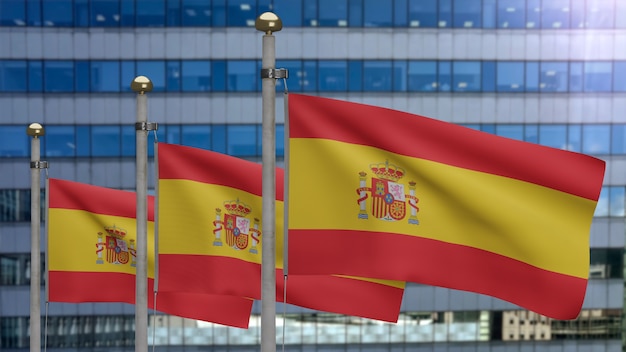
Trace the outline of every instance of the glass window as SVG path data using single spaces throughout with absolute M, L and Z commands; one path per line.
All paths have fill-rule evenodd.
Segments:
M 457 92 L 476 91 L 480 91 L 481 87 L 481 63 L 477 61 L 455 61 L 453 64 L 453 91 Z
M 524 125 L 524 139 L 526 142 L 538 144 L 539 142 L 539 137 L 538 125 L 534 124 L 526 124 L 528 125 Z
M 169 92 L 177 92 L 181 90 L 181 63 L 178 61 L 166 61 L 166 90 Z
M 570 8 L 569 6 L 570 0 L 553 0 L 549 1 L 542 1 L 542 28 L 550 29 L 555 28 L 563 28 L 565 29 L 570 28 Z
M 303 68 L 302 81 L 301 85 L 304 92 L 313 92 L 317 90 L 317 82 L 316 77 L 318 76 L 317 72 L 317 68 L 318 60 L 307 60 L 303 62 Z
M 583 153 L 588 154 L 610 154 L 610 139 L 611 135 L 610 130 L 611 130 L 609 125 L 583 125 L 583 140 L 582 149 Z
M 226 75 L 227 77 L 226 60 L 215 60 L 211 62 L 212 70 L 211 69 L 212 76 L 212 91 L 217 92 L 226 92 Z
M 362 77 L 363 73 L 363 61 L 348 61 L 349 83 L 349 91 L 362 91 L 362 87 L 363 81 Z
M 44 61 L 44 87 L 45 92 L 74 92 L 74 79 L 75 81 L 74 72 L 73 61 Z
M 303 9 L 304 23 L 305 26 L 311 26 L 313 27 L 318 26 L 318 10 L 317 1 L 305 1 L 303 5 Z
M 29 92 L 43 92 L 43 66 L 41 61 L 28 61 L 28 76 Z
M 625 203 L 626 197 L 625 192 L 625 188 L 620 186 L 621 187 L 610 187 L 610 192 L 609 197 L 610 201 L 609 216 L 622 217 L 626 216 L 625 209 Z
M 29 156 L 30 151 L 29 144 L 29 140 L 26 134 L 26 126 L 2 126 L 0 129 L 0 156 L 5 157 L 24 157 Z
M 227 125 L 220 124 L 211 126 L 212 146 L 213 151 L 226 154 L 227 152 L 227 140 L 226 131 Z
M 349 11 L 348 9 L 349 17 L 349 26 L 354 27 L 359 27 L 363 26 L 363 7 L 362 0 L 348 0 L 349 6 Z
M 450 61 L 438 61 L 438 80 L 439 78 L 438 89 L 439 91 L 448 92 L 451 90 L 452 82 L 452 65 Z
M 539 144 L 546 146 L 555 148 L 560 149 L 567 149 L 567 127 L 564 125 L 545 125 L 541 124 L 543 125 L 539 125 Z
M 568 132 L 568 137 L 567 150 L 576 152 L 580 152 L 582 149 L 582 125 L 569 125 Z
M 363 87 L 364 91 L 391 91 L 392 85 L 392 62 L 388 60 L 380 61 L 372 61 L 366 60 L 363 64 L 363 69 L 364 83 Z
M 120 88 L 120 65 L 118 61 L 91 61 L 91 75 L 90 79 L 92 92 L 119 92 Z M 127 84 L 129 87 L 132 79 Z
M 137 75 L 142 75 L 150 78 L 152 82 L 154 92 L 161 92 L 165 91 L 165 62 L 156 60 L 152 61 L 136 61 L 136 69 Z
M 626 62 L 623 61 L 613 62 L 613 92 L 626 92 Z
M 439 10 L 438 8 L 439 16 L 438 27 L 452 27 L 452 0 L 439 0 Z
M 524 62 L 497 62 L 497 91 L 502 92 L 519 92 L 524 91 Z
M 76 135 L 76 156 L 81 157 L 87 157 L 91 156 L 91 146 L 90 148 L 91 140 L 91 126 L 85 125 L 77 125 L 76 130 L 75 137 Z
M 284 155 L 285 138 L 284 129 L 284 125 L 282 124 L 277 124 L 275 128 L 275 139 L 276 156 L 279 157 L 283 157 Z M 258 149 L 262 151 L 262 147 Z
M 494 92 L 496 89 L 496 61 L 482 61 L 482 92 Z
M 27 78 L 27 63 L 23 60 L 18 61 L 16 60 L 4 60 L 0 62 L 0 91 L 5 92 L 26 92 L 28 83 Z
M 45 155 L 48 157 L 72 157 L 76 155 L 75 129 L 74 126 L 55 125 L 51 126 L 46 126 L 46 131 L 45 138 L 42 139 L 45 146 Z
M 119 157 L 121 154 L 121 140 L 120 125 L 114 126 L 91 126 L 91 156 L 98 157 Z
M 614 0 L 587 0 L 586 3 L 587 7 L 585 12 L 586 16 L 586 28 L 596 28 L 609 29 L 614 27 Z
M 211 150 L 211 126 L 207 125 L 182 125 L 182 140 L 181 144 L 187 146 L 199 148 L 207 150 Z
M 116 27 L 120 25 L 120 21 L 121 17 L 120 12 L 120 1 L 116 0 L 90 0 L 90 25 L 94 27 Z
M 616 1 L 615 4 L 615 28 L 623 29 L 626 28 L 626 2 L 622 1 Z
M 181 14 L 182 18 L 181 20 L 183 26 L 193 26 L 198 27 L 205 26 L 211 26 L 211 2 L 204 0 L 181 0 Z
M 527 4 L 526 15 L 526 28 L 540 28 L 541 10 L 541 0 L 526 0 Z
M 525 85 L 525 91 L 530 92 L 537 92 L 539 89 L 539 62 L 526 62 L 525 72 L 526 76 Z
M 89 92 L 90 86 L 90 65 L 88 61 L 75 61 L 74 64 L 75 77 L 74 80 L 74 90 L 77 92 Z
M 140 1 L 136 1 L 134 2 L 136 14 L 136 20 L 137 26 L 153 26 L 160 27 L 164 26 L 165 22 L 165 0 L 142 0 Z
M 179 125 L 167 125 L 166 133 L 164 139 L 166 143 L 177 144 L 181 144 L 181 126 Z
M 481 21 L 482 17 L 482 0 L 454 0 L 453 6 L 454 16 L 454 28 L 478 28 L 482 27 Z
M 626 154 L 626 125 L 622 124 L 616 124 L 611 127 L 612 136 L 611 134 L 611 154 Z
M 499 0 L 497 8 L 498 28 L 526 28 L 526 17 L 525 0 Z
M 319 61 L 319 73 L 318 77 L 319 79 L 318 86 L 321 91 L 347 91 L 347 61 Z
M 41 26 L 42 24 L 41 4 L 41 0 L 26 0 L 26 4 L 27 24 L 29 26 Z
M 554 92 L 567 92 L 568 88 L 568 66 L 567 62 L 541 62 L 540 67 L 540 79 L 539 86 L 541 91 Z
M 409 0 L 395 0 L 393 8 L 393 27 L 408 27 L 408 4 Z
M 273 3 L 274 8 L 274 12 L 280 17 L 285 27 L 301 27 L 303 24 L 303 17 L 302 0 L 274 0 Z
M 392 79 L 393 85 L 393 90 L 397 92 L 405 92 L 407 89 L 407 62 L 403 60 L 393 61 L 393 75 Z
M 260 153 L 257 153 L 257 125 L 227 125 L 227 154 L 234 156 L 256 156 Z
M 408 66 L 408 91 L 435 91 L 437 88 L 437 62 L 433 61 L 409 61 Z
M 570 1 L 570 25 L 572 29 L 583 28 L 585 27 L 585 1 Z
M 607 186 L 603 186 L 601 190 L 594 214 L 594 217 L 605 217 L 609 215 L 609 190 Z
M 570 62 L 569 88 L 570 92 L 581 92 L 583 89 L 583 62 Z
M 23 0 L 2 0 L 0 3 L 0 26 L 22 26 L 26 25 L 26 2 Z
M 226 0 L 213 0 L 212 16 L 212 25 L 216 27 L 226 27 L 226 17 L 227 9 Z
M 182 61 L 182 85 L 183 91 L 211 91 L 211 63 L 207 60 L 198 60 L 196 61 Z
M 256 67 L 256 61 L 252 60 L 242 60 L 238 61 L 234 60 L 228 60 L 227 63 L 228 91 L 243 92 L 256 91 L 257 74 Z
M 55 26 L 68 27 L 73 26 L 73 15 L 72 0 L 46 0 L 42 2 L 43 22 L 44 26 Z
M 610 62 L 584 62 L 584 92 L 610 92 L 612 88 L 612 66 Z
M 408 8 L 409 16 L 409 26 L 414 27 L 425 27 L 434 28 L 438 27 L 437 4 L 437 0 L 409 0 Z
M 254 26 L 255 21 L 257 16 L 256 1 L 244 0 L 227 0 L 228 4 L 228 13 L 227 11 L 228 19 L 228 26 L 239 27 Z
M 135 1 L 121 1 L 120 4 L 121 22 L 121 26 L 126 27 L 131 27 L 135 26 Z
M 132 90 L 130 87 L 131 83 L 137 75 L 135 69 L 135 61 L 122 61 L 120 65 L 121 67 L 121 79 L 120 83 L 121 85 L 119 89 L 123 92 L 131 92 Z
M 347 0 L 318 0 L 318 11 L 319 15 L 318 20 L 318 26 L 339 27 L 344 27 L 348 25 L 348 4 Z
M 496 135 L 508 138 L 517 140 L 522 141 L 524 140 L 524 129 L 523 125 L 517 124 L 497 124 L 496 127 L 496 132 L 495 130 Z
M 136 131 L 134 125 L 122 125 L 121 128 L 122 133 L 121 146 L 121 156 L 136 156 Z M 153 135 L 153 133 L 149 131 L 148 135 Z
M 166 22 L 167 26 L 175 27 L 179 27 L 181 23 L 181 7 L 180 0 L 167 0 L 166 7 Z
M 74 10 L 73 12 L 74 16 L 73 18 L 75 27 L 89 27 L 89 0 L 74 0 Z
M 496 28 L 497 24 L 497 0 L 483 0 L 483 12 L 482 17 L 483 21 L 482 28 Z
M 363 4 L 364 24 L 365 27 L 392 27 L 393 6 L 393 2 L 382 1 L 378 0 L 363 0 Z

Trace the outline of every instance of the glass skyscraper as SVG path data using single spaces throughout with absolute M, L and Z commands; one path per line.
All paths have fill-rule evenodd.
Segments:
M 289 70 L 288 91 L 372 104 L 427 116 L 511 138 L 592 155 L 607 161 L 607 173 L 590 234 L 590 278 L 583 310 L 576 321 L 555 321 L 488 296 L 409 283 L 398 323 L 390 324 L 277 304 L 277 343 L 295 351 L 622 351 L 625 307 L 624 278 L 626 147 L 626 1 L 615 0 L 0 0 L 0 350 L 25 352 L 29 347 L 30 217 L 29 139 L 25 128 L 32 122 L 41 122 L 47 130 L 42 140 L 42 159 L 49 162 L 48 176 L 130 191 L 135 188 L 135 94 L 129 84 L 139 74 L 151 78 L 155 88 L 148 96 L 148 121 L 158 123 L 158 140 L 208 149 L 256 161 L 261 160 L 261 36 L 253 25 L 259 14 L 270 10 L 282 18 L 284 28 L 276 36 L 276 66 Z M 106 303 L 63 304 L 42 302 L 44 343 L 53 351 L 134 351 L 134 310 L 131 305 Z M 255 305 L 249 329 L 245 330 L 157 314 L 149 318 L 149 343 L 167 351 L 258 351 L 260 340 L 260 305 Z M 283 111 L 277 108 L 277 156 L 280 164 L 284 153 Z M 154 188 L 153 167 L 150 163 L 150 188 Z M 277 92 L 285 90 L 284 81 L 277 80 Z M 281 107 L 282 95 L 277 93 L 277 107 Z

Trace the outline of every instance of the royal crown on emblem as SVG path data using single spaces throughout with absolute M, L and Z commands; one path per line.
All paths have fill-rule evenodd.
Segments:
M 238 198 L 237 200 L 228 201 L 224 202 L 224 207 L 228 213 L 235 215 L 244 217 L 248 215 L 251 211 L 251 209 L 248 205 L 244 204 L 246 203 L 240 202 Z
M 405 174 L 405 170 L 395 165 L 391 164 L 387 161 L 383 163 L 378 163 L 370 164 L 370 168 L 372 171 L 378 178 L 395 182 L 402 178 Z
M 110 235 L 121 239 L 125 237 L 127 233 L 127 231 L 118 227 L 114 226 L 111 226 L 105 227 L 105 231 Z

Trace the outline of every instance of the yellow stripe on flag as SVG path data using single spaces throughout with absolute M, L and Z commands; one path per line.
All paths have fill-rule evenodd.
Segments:
M 110 240 L 113 236 L 108 236 L 107 228 L 113 227 L 119 231 L 124 230 L 126 235 L 117 244 L 119 248 L 134 251 L 136 247 L 136 219 L 92 213 L 88 211 L 57 208 L 50 208 L 48 217 L 54 221 L 49 221 L 48 260 L 48 270 L 53 271 L 84 272 L 119 273 L 126 273 L 135 275 L 136 267 L 132 265 L 136 258 L 131 254 L 123 254 L 122 261 L 116 264 L 107 260 L 107 255 L 115 261 L 115 245 L 107 249 L 107 236 Z M 148 222 L 148 278 L 154 278 L 154 257 L 153 253 L 154 243 L 154 222 Z M 128 261 L 122 264 L 128 257 Z
M 590 200 L 522 181 L 386 152 L 376 148 L 321 139 L 291 139 L 290 148 L 298 157 L 290 161 L 291 178 L 305 180 L 309 186 L 290 189 L 290 198 L 298 200 L 297 208 L 290 209 L 290 229 L 330 229 L 383 232 L 422 237 L 481 249 L 512 258 L 543 269 L 587 279 L 589 261 L 580 259 L 588 256 L 588 233 L 596 203 Z M 365 202 L 370 215 L 368 220 L 358 218 L 360 209 L 358 189 L 364 185 L 358 173 L 365 172 L 365 187 L 371 187 L 372 172 L 369 165 L 386 162 L 401 167 L 406 171 L 398 183 L 403 183 L 405 194 L 409 193 L 408 182 L 414 181 L 419 210 L 417 214 L 419 225 L 412 225 L 407 222 L 409 207 L 404 221 L 381 221 L 371 216 L 372 198 L 370 191 Z M 333 154 L 332 160 L 323 156 Z M 310 217 L 311 212 L 318 217 Z

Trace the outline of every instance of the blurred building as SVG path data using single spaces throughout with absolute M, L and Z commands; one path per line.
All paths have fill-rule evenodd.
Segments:
M 42 159 L 49 162 L 49 176 L 130 191 L 135 187 L 135 96 L 129 84 L 136 75 L 147 75 L 155 85 L 148 97 L 149 122 L 159 122 L 159 141 L 200 147 L 260 162 L 261 150 L 261 81 L 259 77 L 262 34 L 254 29 L 255 17 L 268 10 L 282 18 L 284 29 L 275 33 L 277 66 L 289 69 L 288 91 L 367 103 L 432 117 L 503 136 L 598 156 L 608 162 L 604 186 L 591 230 L 590 279 L 582 314 L 574 321 L 554 321 L 502 301 L 470 293 L 412 284 L 406 290 L 401 317 L 396 325 L 278 305 L 277 340 L 292 351 L 621 351 L 624 299 L 623 264 L 626 167 L 626 2 L 617 0 L 74 0 L 0 0 L 0 253 L 0 350 L 25 352 L 29 347 L 30 216 L 29 139 L 25 132 L 29 122 L 41 122 L 47 130 L 42 140 Z M 134 307 L 122 304 L 50 304 L 42 306 L 45 341 L 50 351 L 132 351 L 134 347 Z M 260 304 L 247 331 L 157 314 L 150 319 L 150 334 L 161 351 L 257 351 L 260 340 Z M 277 94 L 277 150 L 279 163 L 283 155 L 282 94 Z M 284 81 L 277 81 L 277 92 L 284 91 Z M 155 187 L 151 163 L 150 188 Z

